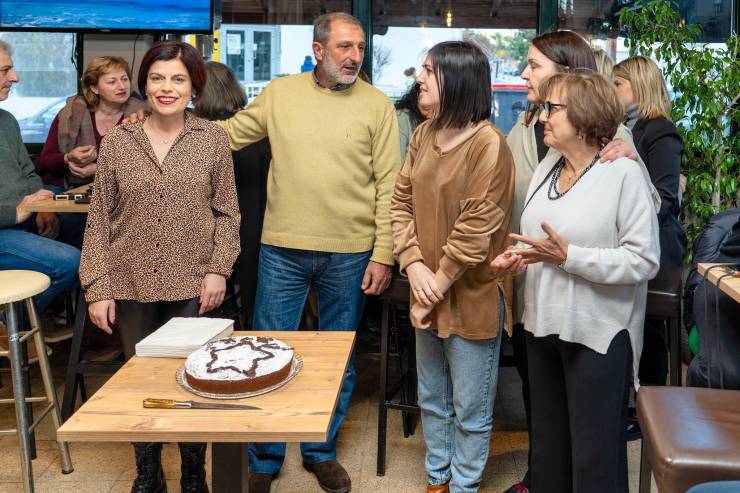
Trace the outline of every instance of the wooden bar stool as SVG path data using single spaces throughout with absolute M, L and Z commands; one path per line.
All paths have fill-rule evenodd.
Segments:
M 46 290 L 50 284 L 49 277 L 38 272 L 18 270 L 0 271 L 0 304 L 5 304 L 9 351 L 0 351 L 0 356 L 9 356 L 14 396 L 12 399 L 0 399 L 0 404 L 15 403 L 17 429 L 0 430 L 0 435 L 18 434 L 21 457 L 21 466 L 25 492 L 34 492 L 30 446 L 31 434 L 44 417 L 51 413 L 56 431 L 61 425 L 61 415 L 57 400 L 44 340 L 39 327 L 38 317 L 33 304 L 32 297 Z M 33 336 L 39 360 L 39 365 L 46 395 L 42 397 L 26 396 L 21 365 L 21 344 Z M 32 330 L 26 332 L 20 332 L 13 302 L 25 301 Z M 26 404 L 35 402 L 44 402 L 48 404 L 36 419 L 30 425 L 25 409 Z M 73 471 L 67 443 L 58 442 L 62 463 L 62 472 L 67 474 Z

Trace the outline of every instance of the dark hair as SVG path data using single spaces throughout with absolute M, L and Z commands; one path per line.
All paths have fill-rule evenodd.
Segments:
M 414 83 L 408 90 L 395 104 L 395 108 L 398 110 L 403 110 L 408 112 L 413 129 L 426 119 L 425 118 L 418 109 L 418 100 L 420 89 L 419 83 Z
M 491 117 L 491 82 L 489 61 L 480 49 L 472 43 L 459 41 L 440 42 L 428 51 L 438 84 L 440 105 L 439 110 L 431 124 L 432 128 L 438 130 L 444 128 L 461 128 L 471 123 L 477 123 Z
M 137 81 L 141 95 L 146 97 L 146 84 L 150 68 L 156 61 L 168 61 L 176 59 L 180 59 L 187 69 L 195 94 L 193 101 L 197 101 L 197 98 L 205 86 L 207 78 L 206 68 L 201 55 L 194 47 L 186 43 L 179 41 L 163 41 L 152 46 L 145 54 L 141 61 Z
M 233 71 L 230 67 L 219 62 L 211 61 L 206 64 L 207 82 L 194 107 L 194 115 L 210 120 L 222 119 L 242 109 L 247 103 L 247 98 L 243 87 L 239 84 Z
M 584 38 L 575 32 L 566 30 L 562 30 L 539 35 L 532 39 L 531 43 L 535 47 L 549 59 L 558 65 L 562 72 L 587 69 L 585 70 L 597 73 L 597 68 L 595 57 L 592 49 Z
M 597 73 L 597 68 L 595 56 L 593 50 L 582 36 L 572 31 L 566 30 L 561 30 L 542 34 L 533 38 L 531 44 L 536 48 L 546 57 L 555 63 L 558 67 L 559 72 Z M 538 107 L 530 104 L 527 109 L 526 124 L 530 124 Z

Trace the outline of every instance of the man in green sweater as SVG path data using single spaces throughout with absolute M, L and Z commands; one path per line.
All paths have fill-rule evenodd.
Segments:
M 313 49 L 317 64 L 314 71 L 276 79 L 245 109 L 223 124 L 229 135 L 232 150 L 237 150 L 266 137 L 270 139 L 272 158 L 268 181 L 267 204 L 261 241 L 254 328 L 261 330 L 296 330 L 309 289 L 315 286 L 318 297 L 320 330 L 355 330 L 360 321 L 365 295 L 378 295 L 389 285 L 393 261 L 389 206 L 400 162 L 398 126 L 393 105 L 383 93 L 358 78 L 364 55 L 365 37 L 361 24 L 349 14 L 333 13 L 320 16 L 315 22 Z M 350 361 L 326 443 L 301 443 L 304 467 L 315 474 L 323 490 L 338 493 L 349 491 L 352 486 L 348 474 L 336 460 L 336 436 L 348 408 L 355 377 L 354 364 Z M 284 460 L 285 443 L 264 443 L 250 445 L 250 492 L 266 492 Z
M 51 284 L 48 289 L 34 298 L 37 311 L 41 314 L 56 297 L 77 288 L 80 251 L 72 246 L 54 240 L 59 230 L 59 220 L 54 213 L 32 213 L 27 208 L 33 203 L 53 196 L 52 192 L 43 189 L 41 179 L 36 173 L 22 140 L 18 122 L 9 112 L 0 109 L 0 205 L 0 270 L 20 269 L 40 272 L 50 276 Z M 12 85 L 20 81 L 13 67 L 10 46 L 0 40 L 0 101 L 7 100 Z M 48 337 L 50 327 L 42 326 L 42 330 L 46 330 L 47 343 L 62 339 Z

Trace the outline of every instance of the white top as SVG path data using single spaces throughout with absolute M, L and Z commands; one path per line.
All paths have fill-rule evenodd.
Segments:
M 521 216 L 522 233 L 527 236 L 544 237 L 540 224 L 546 222 L 569 243 L 567 259 L 562 269 L 552 264 L 542 263 L 530 265 L 526 270 L 524 328 L 536 336 L 556 334 L 561 340 L 580 343 L 604 355 L 614 337 L 621 330 L 628 329 L 632 344 L 635 381 L 637 387 L 637 372 L 642 346 L 647 287 L 647 281 L 658 273 L 660 256 L 657 218 L 648 186 L 637 163 L 624 157 L 608 164 L 598 162 L 559 200 L 548 199 L 549 180 L 537 191 Z M 536 167 L 526 198 L 530 197 L 561 156 L 550 154 Z
M 282 341 L 268 337 L 236 336 L 210 342 L 187 357 L 185 364 L 185 371 L 195 378 L 211 380 L 238 380 L 251 379 L 273 373 L 283 368 L 292 361 L 294 353 L 293 349 Z

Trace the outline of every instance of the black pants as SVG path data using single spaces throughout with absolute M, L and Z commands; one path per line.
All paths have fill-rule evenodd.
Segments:
M 116 318 L 126 360 L 135 355 L 135 345 L 167 322 L 172 317 L 197 317 L 199 308 L 198 298 L 188 299 L 189 300 L 171 301 L 143 302 L 128 300 L 116 300 Z
M 625 329 L 614 337 L 605 356 L 583 345 L 564 341 L 555 336 L 535 337 L 527 331 L 526 339 L 530 385 L 532 462 L 530 490 L 534 493 L 623 493 L 628 491 L 628 481 L 626 435 L 626 417 L 628 394 L 628 382 L 631 376 L 632 352 L 628 333 Z
M 116 318 L 125 356 L 127 360 L 135 355 L 135 345 L 144 338 L 166 323 L 171 317 L 197 317 L 199 308 L 198 298 L 188 299 L 189 300 L 171 301 L 143 302 L 131 300 L 116 300 Z M 199 451 L 201 463 L 206 452 L 201 443 L 182 443 L 180 449 L 183 460 L 187 453 L 193 454 L 193 451 Z M 161 451 L 162 443 L 152 444 L 144 442 L 137 442 L 133 444 L 138 456 L 149 446 Z
M 530 485 L 531 451 L 532 451 L 531 436 L 531 417 L 530 394 L 526 345 L 526 332 L 522 324 L 514 324 L 512 332 L 511 340 L 517 371 L 522 381 L 522 395 L 525 411 L 527 430 L 529 439 L 527 471 L 521 481 L 528 486 Z

